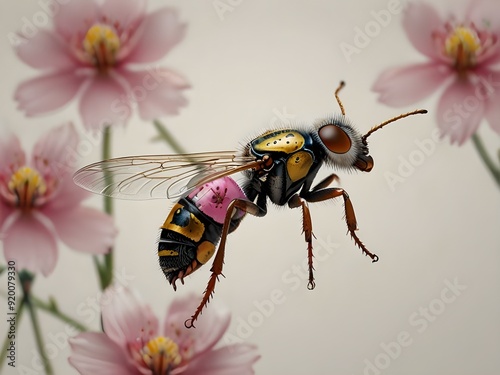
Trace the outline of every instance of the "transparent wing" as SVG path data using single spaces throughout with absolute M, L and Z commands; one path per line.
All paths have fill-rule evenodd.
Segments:
M 116 158 L 102 161 L 84 167 L 76 172 L 73 178 L 75 183 L 81 187 L 92 192 L 117 198 L 137 200 L 161 198 L 175 198 L 185 194 L 201 184 L 241 171 L 259 166 L 261 162 L 252 157 L 239 156 L 235 151 L 216 152 L 185 154 L 133 156 Z

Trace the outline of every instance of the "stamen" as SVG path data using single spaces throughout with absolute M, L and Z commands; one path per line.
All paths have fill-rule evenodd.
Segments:
M 173 367 L 179 365 L 182 359 L 179 353 L 178 346 L 175 342 L 168 338 L 160 336 L 149 341 L 141 350 L 142 358 L 147 367 L 151 370 L 153 375 L 167 375 Z
M 9 191 L 15 195 L 17 200 L 16 205 L 26 209 L 33 207 L 36 203 L 36 199 L 44 194 L 47 189 L 44 179 L 37 171 L 29 167 L 25 166 L 18 169 L 12 176 L 8 184 Z
M 456 68 L 461 69 L 469 68 L 475 65 L 477 61 L 477 56 L 481 49 L 481 42 L 476 31 L 471 28 L 462 26 L 459 26 L 454 28 L 448 37 L 445 42 L 445 53 L 455 61 Z
M 96 24 L 91 27 L 88 31 L 83 42 L 83 47 L 91 63 L 99 68 L 104 69 L 114 65 L 116 61 L 116 56 L 120 47 L 120 39 L 117 35 L 114 29 L 106 25 Z

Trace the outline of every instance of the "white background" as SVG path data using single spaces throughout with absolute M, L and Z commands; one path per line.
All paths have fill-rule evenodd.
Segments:
M 436 128 L 435 115 L 438 93 L 411 107 L 396 109 L 379 104 L 370 88 L 380 72 L 387 67 L 424 60 L 409 44 L 401 26 L 401 14 L 391 14 L 391 20 L 348 62 L 340 48 L 341 43 L 354 44 L 355 27 L 363 28 L 374 19 L 372 12 L 387 9 L 387 1 L 241 1 L 220 18 L 211 1 L 150 1 L 149 11 L 165 5 L 176 6 L 189 28 L 185 40 L 159 63 L 183 73 L 193 86 L 187 93 L 189 104 L 178 117 L 161 119 L 189 152 L 229 150 L 275 121 L 276 111 L 295 115 L 295 121 L 305 123 L 339 110 L 332 93 L 341 79 L 348 83 L 341 95 L 347 114 L 362 132 L 395 115 L 421 106 L 431 113 L 397 122 L 370 137 L 370 150 L 376 165 L 371 173 L 340 173 L 342 186 L 349 192 L 356 210 L 360 237 L 381 259 L 373 265 L 347 237 L 341 202 L 311 205 L 316 242 L 316 290 L 308 291 L 304 279 L 291 279 L 294 270 L 306 260 L 306 249 L 301 232 L 301 212 L 271 207 L 266 218 L 248 217 L 228 241 L 224 273 L 226 277 L 217 285 L 214 304 L 226 305 L 234 314 L 226 341 L 237 338 L 257 344 L 262 357 L 255 367 L 257 374 L 308 374 L 387 375 L 498 374 L 500 370 L 500 210 L 500 192 L 469 141 L 463 147 L 451 146 L 447 140 L 431 144 L 436 148 L 424 157 L 416 143 L 430 139 Z M 116 201 L 116 223 L 120 230 L 116 243 L 116 267 L 162 318 L 172 298 L 194 292 L 201 296 L 209 276 L 209 267 L 201 268 L 175 294 L 158 267 L 156 253 L 158 231 L 173 203 L 162 200 L 142 202 Z M 39 74 L 17 59 L 6 37 L 42 9 L 36 1 L 0 2 L 0 114 L 5 126 L 19 134 L 25 148 L 30 148 L 39 136 L 66 120 L 73 120 L 83 138 L 85 134 L 74 102 L 62 111 L 36 118 L 27 118 L 17 110 L 12 94 L 19 82 Z M 90 302 L 99 294 L 92 258 L 62 246 L 56 271 L 49 278 L 37 277 L 34 293 L 41 298 L 55 296 L 61 309 L 98 331 L 100 321 Z M 163 143 L 153 143 L 154 127 L 134 116 L 128 125 L 113 132 L 113 156 L 170 152 Z M 54 348 L 54 336 L 61 340 L 52 362 L 57 374 L 77 373 L 67 362 L 70 351 L 64 339 L 64 324 L 40 311 L 44 340 Z M 30 321 L 25 314 L 18 329 L 17 366 L 33 369 L 35 348 Z M 420 163 L 391 189 L 386 179 L 388 173 L 398 174 L 403 161 L 411 159 Z M 492 154 L 496 154 L 499 138 L 484 122 L 479 129 Z M 265 316 L 255 306 L 277 294 L 280 299 Z M 81 160 L 81 166 L 100 159 L 100 150 L 97 146 Z M 445 290 L 449 282 L 467 286 L 455 295 Z M 103 200 L 96 195 L 86 203 L 100 208 Z M 397 337 L 403 337 L 406 346 L 396 351 Z M 384 353 L 384 344 L 394 350 L 393 359 Z M 6 290 L 6 275 L 0 276 L 1 290 Z M 431 318 L 424 318 L 421 308 L 430 309 Z M 0 333 L 5 327 L 6 315 L 0 319 Z M 367 369 L 368 363 L 378 364 L 380 370 Z M 22 373 L 4 366 L 3 373 Z M 324 168 L 321 177 L 332 172 Z

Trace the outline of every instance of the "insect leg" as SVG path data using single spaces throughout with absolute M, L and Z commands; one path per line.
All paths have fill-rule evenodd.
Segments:
M 341 196 L 342 196 L 344 200 L 345 218 L 348 230 L 353 240 L 363 253 L 371 258 L 373 262 L 377 262 L 379 258 L 376 254 L 371 253 L 361 241 L 358 237 L 355 232 L 357 229 L 357 222 L 353 206 L 348 194 L 343 188 L 324 188 L 326 189 L 316 190 L 301 194 L 304 199 L 308 202 L 317 202 L 335 198 Z
M 312 221 L 309 209 L 307 202 L 300 198 L 298 194 L 292 196 L 288 203 L 290 208 L 302 207 L 303 221 L 302 223 L 303 227 L 303 231 L 307 245 L 308 255 L 308 266 L 309 272 L 308 289 L 312 291 L 315 287 L 315 284 L 313 272 L 314 268 L 313 263 L 313 251 L 312 240 L 313 236 L 312 227 Z M 320 184 L 324 182 L 324 179 Z
M 239 209 L 254 216 L 261 217 L 266 215 L 267 211 L 265 207 L 260 207 L 256 204 L 250 201 L 241 199 L 234 199 L 228 206 L 226 213 L 221 235 L 221 239 L 211 268 L 211 274 L 206 288 L 204 292 L 202 300 L 191 318 L 185 321 L 186 328 L 190 328 L 194 327 L 194 323 L 204 308 L 208 303 L 214 292 L 216 283 L 222 273 L 224 261 L 225 247 L 227 235 L 228 235 L 234 210 Z
M 316 191 L 321 190 L 327 187 L 331 184 L 336 181 L 339 182 L 340 180 L 340 178 L 335 174 L 331 174 L 321 181 L 310 190 L 312 191 Z

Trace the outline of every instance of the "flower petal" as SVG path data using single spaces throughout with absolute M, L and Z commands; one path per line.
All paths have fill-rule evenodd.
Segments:
M 26 164 L 26 157 L 24 152 L 21 147 L 20 141 L 16 135 L 8 131 L 0 135 L 0 182 L 3 179 L 10 179 L 11 175 L 18 169 Z
M 68 173 L 63 176 L 58 178 L 58 188 L 53 197 L 46 204 L 44 208 L 52 213 L 61 210 L 65 210 L 72 209 L 80 205 L 82 201 L 90 197 L 91 193 L 79 187 L 73 182 L 72 173 Z
M 140 117 L 145 120 L 152 120 L 165 115 L 177 115 L 180 107 L 187 105 L 187 99 L 182 95 L 182 91 L 190 86 L 185 79 L 179 75 L 165 68 L 157 68 L 156 70 L 142 71 L 138 72 L 128 71 L 123 71 L 122 74 L 128 81 L 132 91 L 134 98 L 138 105 Z
M 5 223 L 7 218 L 14 212 L 14 208 L 10 205 L 6 205 L 4 202 L 0 201 L 0 239 L 1 241 L 4 236 L 3 229 L 2 230 L 4 223 Z
M 480 27 L 485 27 L 489 31 L 495 34 L 500 34 L 500 25 L 499 6 L 498 1 L 494 0 L 473 0 L 469 2 L 468 7 L 466 11 L 466 15 L 471 22 Z
M 32 163 L 39 173 L 43 175 L 53 175 L 59 179 L 69 172 L 73 172 L 75 167 L 76 162 L 75 151 L 79 140 L 79 136 L 73 124 L 69 123 L 64 124 L 52 129 L 38 140 L 33 149 L 32 159 Z
M 252 366 L 260 357 L 255 346 L 247 344 L 235 344 L 212 351 L 208 352 L 204 355 L 189 363 L 188 367 L 182 375 L 195 375 L 199 374 L 208 375 L 231 375 L 235 374 L 242 375 L 250 375 L 254 374 Z
M 83 40 L 84 37 L 89 28 L 97 21 L 98 15 L 98 4 L 93 0 L 73 0 L 69 1 L 65 1 L 65 3 L 61 5 L 58 11 L 54 16 L 54 24 L 57 31 L 59 33 L 68 41 L 77 40 Z
M 230 320 L 230 313 L 225 309 L 218 308 L 217 306 L 212 306 L 204 311 L 202 316 L 198 319 L 195 332 L 193 334 L 193 329 L 189 329 L 184 326 L 187 317 L 191 316 L 196 309 L 199 303 L 199 298 L 193 294 L 187 297 L 175 299 L 170 306 L 166 318 L 164 328 L 164 335 L 173 339 L 178 345 L 181 353 L 185 347 L 193 351 L 194 356 L 200 355 L 209 350 L 219 341 L 229 326 Z
M 65 72 L 58 72 L 40 76 L 36 78 L 25 81 L 20 84 L 16 90 L 15 97 L 19 104 L 18 108 L 23 111 L 29 116 L 37 115 L 49 112 L 53 110 L 58 109 L 72 100 L 83 82 L 84 78 L 75 75 L 73 71 L 67 71 Z
M 80 111 L 84 124 L 87 128 L 96 130 L 100 129 L 104 126 L 123 123 L 127 121 L 131 113 L 131 107 L 124 88 L 112 77 L 107 76 L 96 76 L 92 81 L 83 94 L 80 103 Z
M 438 63 L 430 62 L 411 65 L 399 68 L 394 68 L 387 70 L 381 74 L 374 84 L 372 90 L 380 94 L 378 100 L 385 104 L 396 107 L 405 106 L 417 102 L 430 95 L 442 85 L 452 74 L 451 70 L 447 67 Z
M 56 231 L 61 240 L 71 248 L 83 252 L 94 254 L 103 254 L 108 252 L 114 243 L 114 239 L 117 233 L 112 217 L 98 210 L 91 208 L 81 206 L 70 210 L 44 211 L 53 222 Z
M 140 20 L 144 17 L 145 9 L 147 4 L 147 0 L 105 0 L 105 1 L 101 8 L 102 15 L 113 24 L 117 24 L 122 29 L 128 29 L 132 27 Z
M 133 46 L 127 57 L 124 57 L 128 63 L 142 63 L 153 62 L 161 58 L 174 47 L 177 43 L 183 39 L 186 29 L 186 25 L 181 23 L 176 10 L 169 8 L 164 8 L 146 15 L 143 21 L 139 26 L 134 37 L 130 42 Z
M 30 66 L 36 69 L 51 69 L 55 70 L 60 69 L 66 69 L 77 64 L 72 58 L 67 44 L 59 37 L 51 31 L 40 29 L 34 36 L 26 40 L 16 48 L 16 52 L 21 60 Z
M 133 344 L 139 342 L 143 343 L 147 342 L 158 333 L 158 320 L 148 305 L 144 304 L 140 297 L 127 288 L 119 287 L 111 287 L 106 290 L 101 300 L 102 310 L 102 318 L 104 331 L 108 337 L 121 347 L 128 348 L 127 344 Z
M 16 211 L 11 214 L 6 220 L 4 224 L 4 237 L 3 242 L 6 261 L 15 260 L 17 269 L 26 269 L 35 273 L 41 271 L 44 276 L 48 276 L 54 269 L 57 261 L 58 253 L 57 245 L 54 234 L 48 228 L 44 222 L 48 220 L 40 214 L 26 214 Z
M 75 185 L 72 178 L 79 157 L 78 152 L 78 146 L 80 138 L 72 123 L 67 123 L 53 129 L 38 140 L 34 147 L 31 163 L 35 168 L 45 179 L 52 191 L 47 193 L 48 200 L 44 206 L 45 212 L 52 211 L 75 209 L 85 199 L 89 197 L 89 193 Z
M 465 15 L 468 21 L 475 25 L 477 27 L 484 33 L 490 34 L 493 40 L 493 45 L 488 47 L 488 52 L 478 58 L 478 65 L 484 66 L 488 66 L 500 63 L 500 30 L 499 3 L 495 0 L 470 0 Z
M 484 115 L 486 103 L 484 99 L 477 98 L 475 90 L 477 88 L 468 81 L 456 79 L 449 87 L 447 87 L 439 101 L 437 111 L 437 117 L 438 125 L 443 136 L 449 136 L 452 144 L 456 142 L 460 145 L 464 143 L 477 129 Z
M 75 337 L 69 339 L 71 350 L 71 354 L 68 360 L 72 366 L 76 368 L 81 375 L 114 375 L 118 374 L 123 375 L 135 374 L 139 375 L 138 371 L 128 363 L 126 353 L 117 345 L 103 333 L 87 332 L 79 334 Z
M 430 5 L 422 2 L 410 3 L 405 10 L 403 18 L 403 27 L 409 40 L 418 51 L 427 56 L 433 59 L 437 59 L 439 55 L 434 41 L 433 34 L 437 30 L 442 29 L 445 23 L 434 8 Z

